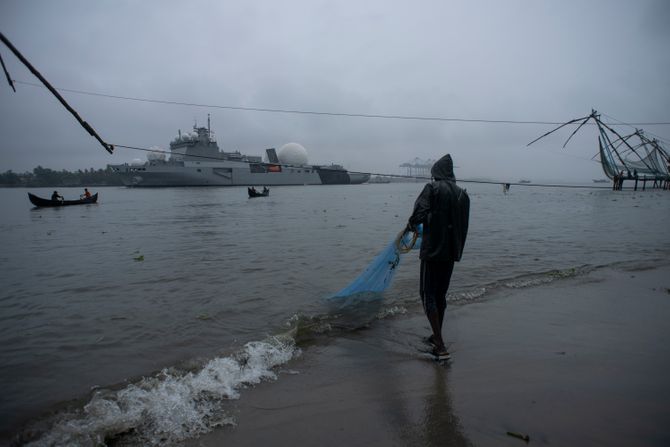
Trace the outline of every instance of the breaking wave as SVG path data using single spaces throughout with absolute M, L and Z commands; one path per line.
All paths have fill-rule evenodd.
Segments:
M 215 358 L 209 361 L 197 371 L 183 372 L 165 369 L 155 376 L 144 378 L 119 390 L 98 389 L 83 408 L 69 412 L 57 414 L 47 430 L 27 429 L 19 443 L 33 446 L 72 445 L 96 446 L 118 441 L 129 444 L 148 445 L 169 445 L 207 432 L 218 426 L 235 424 L 234 419 L 225 412 L 223 401 L 240 398 L 240 390 L 247 386 L 277 378 L 274 368 L 287 362 L 300 353 L 292 337 L 287 335 L 272 337 L 267 340 L 247 343 L 240 351 L 230 356 Z
M 544 272 L 518 276 L 493 282 L 485 285 L 476 286 L 465 290 L 449 293 L 448 297 L 448 301 L 454 303 L 464 303 L 477 301 L 483 299 L 490 294 L 498 290 L 505 289 L 519 289 L 539 286 L 551 283 L 558 280 L 578 277 L 586 275 L 599 267 L 589 266 L 581 266 L 577 267 L 552 270 Z

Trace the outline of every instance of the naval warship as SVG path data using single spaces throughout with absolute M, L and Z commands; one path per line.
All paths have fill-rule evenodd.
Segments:
M 126 186 L 139 187 L 183 186 L 234 186 L 238 185 L 255 186 L 290 185 L 344 184 L 360 184 L 369 180 L 370 175 L 363 173 L 350 173 L 339 165 L 311 165 L 307 163 L 307 155 L 305 149 L 297 143 L 288 143 L 277 152 L 274 148 L 266 149 L 266 161 L 260 156 L 243 155 L 239 151 L 229 152 L 221 151 L 211 130 L 209 116 L 206 128 L 194 126 L 192 132 L 179 133 L 170 143 L 169 157 L 166 151 L 156 150 L 147 154 L 147 162 L 137 160 L 129 164 L 108 165 L 110 169 L 120 174 L 123 182 Z

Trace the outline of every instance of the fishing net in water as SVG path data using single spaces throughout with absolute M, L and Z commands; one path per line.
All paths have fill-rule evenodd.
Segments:
M 400 263 L 401 255 L 419 247 L 421 243 L 421 225 L 419 225 L 416 232 L 405 230 L 401 231 L 397 236 L 381 253 L 377 255 L 363 273 L 343 289 L 330 297 L 330 299 L 343 298 L 358 294 L 369 293 L 382 293 L 390 284 Z

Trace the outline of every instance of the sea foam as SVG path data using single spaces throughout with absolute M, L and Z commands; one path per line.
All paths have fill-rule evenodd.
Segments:
M 224 411 L 223 401 L 240 398 L 240 390 L 244 387 L 277 378 L 274 368 L 287 362 L 300 353 L 291 337 L 270 337 L 264 341 L 247 343 L 240 351 L 230 356 L 213 358 L 197 371 L 181 372 L 165 369 L 155 376 L 144 378 L 119 390 L 99 389 L 83 408 L 58 415 L 49 429 L 35 437 L 26 445 L 35 446 L 68 445 L 100 445 L 114 439 L 123 439 L 125 443 L 145 445 L 169 445 L 207 432 L 218 426 L 235 424 L 234 419 Z

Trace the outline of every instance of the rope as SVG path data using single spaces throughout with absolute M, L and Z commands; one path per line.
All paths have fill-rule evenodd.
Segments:
M 59 101 L 74 117 L 85 130 L 92 136 L 111 154 L 113 153 L 114 147 L 105 142 L 89 124 L 81 118 L 77 111 L 72 108 L 59 93 L 42 75 L 5 36 L 5 35 L 0 32 L 0 39 L 14 54 L 31 72 L 36 77 L 42 82 L 43 86 L 49 90 Z
M 600 190 L 611 189 L 611 187 L 603 187 L 587 185 L 570 185 L 552 184 L 530 183 L 523 183 L 503 181 L 470 180 L 466 179 L 458 179 L 457 181 L 461 183 L 504 185 L 530 187 L 560 188 L 583 189 L 598 189 Z M 371 172 L 355 171 L 347 170 L 348 173 L 355 174 L 360 174 L 383 177 L 430 181 L 432 177 L 420 176 L 414 176 L 398 174 L 381 173 Z M 114 144 L 113 147 L 118 148 L 122 148 L 147 152 L 161 153 L 169 155 L 171 151 L 138 147 L 119 144 Z M 211 160 L 221 161 L 221 158 L 213 157 L 202 155 L 193 155 L 189 154 L 188 157 L 199 158 Z M 273 163 L 273 165 L 278 165 L 284 167 L 294 168 L 297 166 L 284 164 L 277 164 Z
M 569 124 L 585 119 L 571 135 L 568 140 L 595 115 L 595 110 L 590 117 L 581 118 L 564 123 L 540 121 L 494 120 L 436 117 L 350 113 L 344 113 L 298 110 L 199 104 L 181 102 L 119 96 L 63 88 L 59 90 L 81 94 L 127 100 L 168 104 L 238 110 L 283 113 L 371 118 L 434 121 L 463 122 L 510 124 L 561 124 L 558 128 L 546 133 L 528 145 Z M 109 153 L 113 153 L 114 145 L 106 143 L 88 123 L 82 119 L 53 86 L 46 80 L 1 32 L 0 39 L 33 74 L 41 81 L 43 85 L 21 81 L 12 80 L 1 58 L 0 61 L 10 86 L 15 90 L 13 83 L 47 88 L 76 119 L 85 130 L 98 141 Z M 497 184 L 505 185 L 564 188 L 610 189 L 606 187 L 570 185 L 516 183 L 495 181 L 459 180 L 464 183 Z M 390 174 L 348 171 L 354 173 L 387 177 L 422 179 L 430 179 L 426 177 L 409 176 Z M 115 145 L 119 147 L 148 152 L 170 153 L 163 150 L 150 149 L 133 146 Z M 629 126 L 636 125 L 666 125 L 670 122 L 658 122 L 654 123 L 623 123 Z M 189 157 L 216 160 L 221 160 L 221 157 L 214 157 L 195 155 Z M 618 135 L 613 129 L 603 123 L 611 131 Z M 634 153 L 636 151 L 626 143 Z
M 397 250 L 400 254 L 404 254 L 410 252 L 413 248 L 417 240 L 419 235 L 417 231 L 412 231 L 405 228 L 398 234 L 394 242 L 395 246 Z M 412 237 L 407 243 L 406 240 L 405 235 L 411 231 L 412 233 Z
M 122 100 L 170 105 L 233 110 L 273 113 L 298 114 L 337 117 L 348 117 L 382 119 L 450 122 L 502 124 L 560 125 L 565 123 L 560 122 L 529 120 L 485 119 L 473 119 L 454 117 L 443 117 L 408 115 L 371 114 L 352 112 L 338 112 L 258 107 L 252 107 L 225 105 L 195 103 L 178 101 L 107 94 L 95 92 L 63 88 L 58 87 L 58 90 L 71 93 Z M 639 122 L 637 123 L 630 123 L 627 125 L 670 125 L 670 122 Z M 16 80 L 13 83 L 36 87 L 44 87 L 35 83 Z

